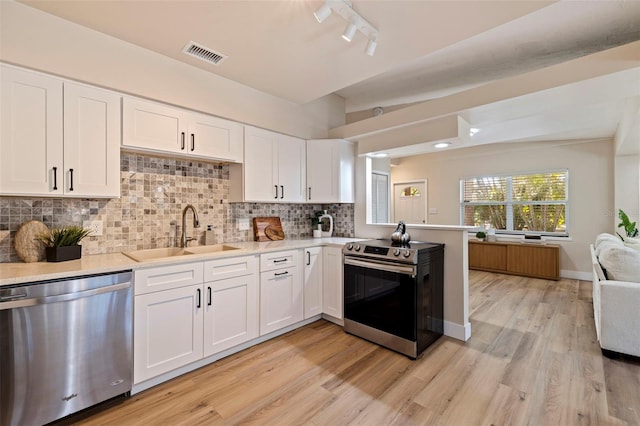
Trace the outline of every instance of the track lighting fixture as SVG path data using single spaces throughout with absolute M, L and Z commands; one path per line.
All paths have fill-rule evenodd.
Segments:
M 372 56 L 374 55 L 377 45 L 377 43 L 376 38 L 373 38 L 369 40 L 365 51 L 367 55 Z
M 325 0 L 324 4 L 314 12 L 314 16 L 320 24 L 329 17 L 334 12 L 339 15 L 347 21 L 347 25 L 341 37 L 350 43 L 358 30 L 369 40 L 365 52 L 369 57 L 374 55 L 377 45 L 378 31 L 368 22 L 353 9 L 351 1 L 347 0 Z
M 321 23 L 327 18 L 331 15 L 331 9 L 327 3 L 324 3 L 315 13 L 314 11 L 314 15 L 316 19 L 319 23 Z
M 355 34 L 357 29 L 355 25 L 352 23 L 348 23 L 343 33 L 342 38 L 348 42 L 351 42 Z

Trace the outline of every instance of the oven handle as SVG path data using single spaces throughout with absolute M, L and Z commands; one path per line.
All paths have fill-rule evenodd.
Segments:
M 362 267 L 372 269 L 381 270 L 389 272 L 398 273 L 415 277 L 416 273 L 414 265 L 399 265 L 374 261 L 370 260 L 359 260 L 349 257 L 345 256 L 344 261 L 344 265 L 350 265 Z

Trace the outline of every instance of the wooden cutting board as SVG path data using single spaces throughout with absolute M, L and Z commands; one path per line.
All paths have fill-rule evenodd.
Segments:
M 283 240 L 285 237 L 284 233 L 282 229 L 281 221 L 279 217 L 257 217 L 253 218 L 254 240 L 257 241 L 274 241 Z

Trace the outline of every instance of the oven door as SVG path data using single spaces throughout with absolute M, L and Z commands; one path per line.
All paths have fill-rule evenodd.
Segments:
M 416 282 L 416 267 L 412 265 L 376 261 L 369 259 L 357 258 L 345 256 L 344 263 L 344 318 L 410 341 L 416 341 L 416 299 L 417 295 Z

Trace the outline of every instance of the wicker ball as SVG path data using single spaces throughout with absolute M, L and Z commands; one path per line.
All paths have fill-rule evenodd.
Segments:
M 32 220 L 22 224 L 16 233 L 14 240 L 14 246 L 17 254 L 25 263 L 37 262 L 45 259 L 45 247 L 38 237 L 42 234 L 49 232 L 49 228 L 42 222 L 36 220 Z

